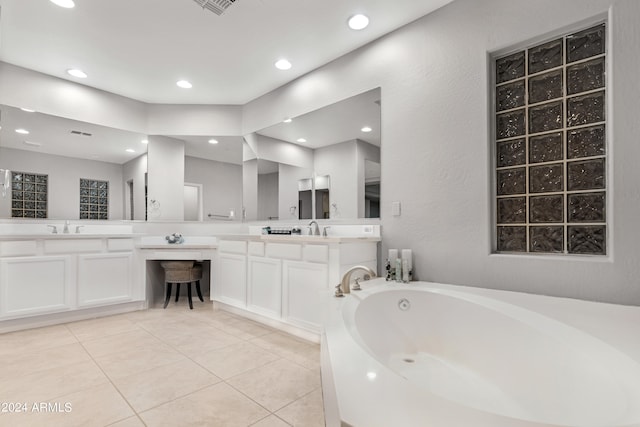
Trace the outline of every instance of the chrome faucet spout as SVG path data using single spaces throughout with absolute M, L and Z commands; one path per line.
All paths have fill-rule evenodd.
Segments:
M 342 294 L 349 294 L 351 290 L 350 283 L 351 278 L 352 274 L 358 271 L 362 271 L 365 273 L 364 280 L 368 280 L 371 278 L 377 277 L 376 273 L 371 268 L 364 266 L 354 266 L 348 270 L 343 276 L 340 286 L 340 290 Z M 336 296 L 342 296 L 337 294 L 336 292 Z
M 310 228 L 312 225 L 315 226 L 311 229 L 311 233 L 309 234 L 316 235 L 320 235 L 319 227 L 317 221 L 313 220 L 309 223 Z

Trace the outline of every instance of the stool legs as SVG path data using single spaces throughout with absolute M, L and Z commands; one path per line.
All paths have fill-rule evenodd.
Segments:
M 193 309 L 192 294 L 192 282 L 188 283 L 188 300 L 190 309 Z
M 175 284 L 177 285 L 176 295 L 175 302 L 178 302 L 180 293 L 180 283 Z
M 166 295 L 164 305 L 163 309 L 164 308 L 165 310 L 169 302 L 171 295 L 172 284 L 167 282 L 166 285 L 167 289 L 166 291 Z
M 200 282 L 198 279 L 196 282 L 196 288 L 197 294 L 201 302 L 204 302 L 203 296 L 202 295 L 200 286 Z

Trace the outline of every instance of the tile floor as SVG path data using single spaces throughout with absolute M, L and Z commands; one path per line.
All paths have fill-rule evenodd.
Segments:
M 319 346 L 223 311 L 214 311 L 210 304 L 194 303 L 194 310 L 189 310 L 185 303 L 160 308 L 0 335 L 0 426 L 108 426 L 121 427 L 150 426 L 244 426 L 267 427 L 290 426 L 325 426 L 320 381 Z

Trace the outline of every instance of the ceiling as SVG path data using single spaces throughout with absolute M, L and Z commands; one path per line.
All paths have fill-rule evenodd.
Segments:
M 220 16 L 205 10 L 192 0 L 75 0 L 76 7 L 72 9 L 61 8 L 46 0 L 0 0 L 1 11 L 0 32 L 0 60 L 9 63 L 149 103 L 190 104 L 244 104 L 452 1 L 447 0 L 238 0 Z M 345 23 L 354 13 L 365 13 L 370 19 L 370 25 L 362 31 L 352 31 Z M 80 68 L 88 74 L 88 78 L 80 80 L 65 74 L 69 68 Z M 273 65 L 280 58 L 287 58 L 293 65 L 291 69 L 282 72 Z M 174 84 L 183 78 L 194 84 L 192 89 L 181 89 Z

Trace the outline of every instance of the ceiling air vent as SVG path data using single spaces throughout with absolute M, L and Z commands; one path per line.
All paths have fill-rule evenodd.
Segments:
M 90 133 L 83 132 L 76 130 L 71 130 L 70 133 L 75 135 L 86 136 L 92 136 L 92 134 Z
M 226 9 L 232 5 L 236 0 L 192 0 L 197 3 L 204 9 L 206 9 L 218 15 L 222 15 Z

